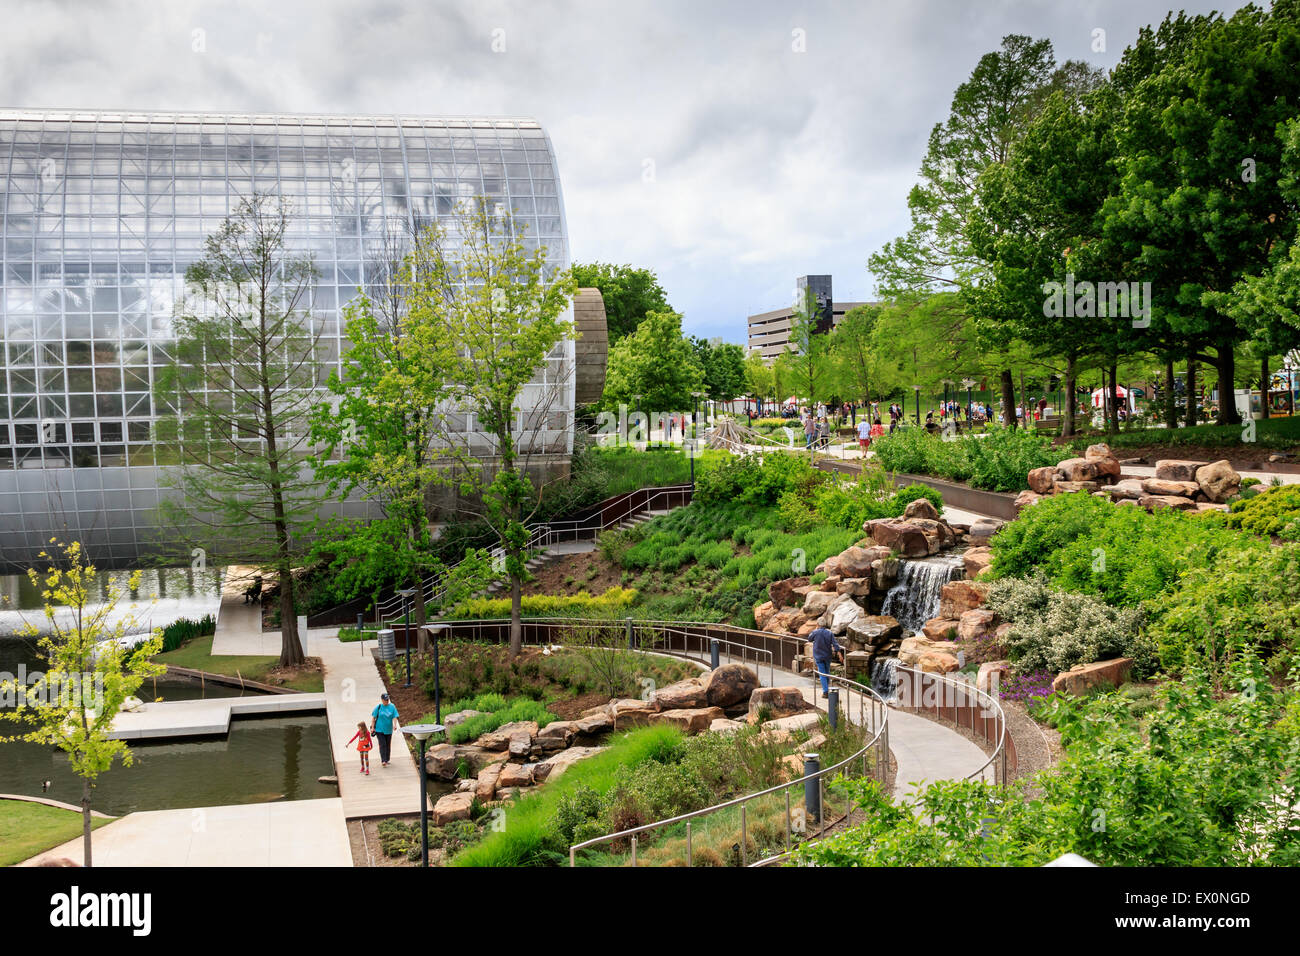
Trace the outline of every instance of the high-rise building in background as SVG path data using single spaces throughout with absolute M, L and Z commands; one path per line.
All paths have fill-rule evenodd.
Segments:
M 796 305 L 801 305 L 809 291 L 814 296 L 818 313 L 816 333 L 830 332 L 849 310 L 868 303 L 858 302 L 833 302 L 832 276 L 828 275 L 800 276 L 796 281 L 793 301 L 783 308 L 748 316 L 748 350 L 750 354 L 757 352 L 768 365 L 783 353 L 793 348 L 790 339 Z
M 242 197 L 258 192 L 282 196 L 291 203 L 290 251 L 313 255 L 320 277 L 308 309 L 323 342 L 318 379 L 323 383 L 346 349 L 341 326 L 342 307 L 365 285 L 392 235 L 452 214 L 458 201 L 480 196 L 511 211 L 531 246 L 545 245 L 550 267 L 567 268 L 569 253 L 556 159 L 545 131 L 533 120 L 371 116 L 243 115 L 18 110 L 0 112 L 0 168 L 6 172 L 0 252 L 0 571 L 29 566 L 53 536 L 81 541 L 104 567 L 131 565 L 165 545 L 156 515 L 166 467 L 155 464 L 153 385 L 159 369 L 171 361 L 174 308 L 182 296 L 185 272 Z M 541 368 L 533 391 L 567 380 L 563 400 L 551 404 L 538 438 L 555 458 L 567 461 L 573 441 L 574 346 L 569 340 Z M 343 513 L 364 514 L 363 504 L 347 502 Z

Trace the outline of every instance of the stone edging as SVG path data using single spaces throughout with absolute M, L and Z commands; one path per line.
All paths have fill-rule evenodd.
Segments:
M 58 801 L 42 797 L 0 793 L 0 800 L 8 800 L 34 803 L 71 811 L 79 814 L 83 812 L 82 808 Z M 99 819 L 112 820 L 119 818 L 91 809 L 91 816 Z

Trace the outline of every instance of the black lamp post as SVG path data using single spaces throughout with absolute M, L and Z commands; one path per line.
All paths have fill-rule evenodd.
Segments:
M 974 381 L 968 378 L 963 380 L 962 384 L 966 387 L 968 392 L 967 413 L 967 421 L 968 425 L 973 417 L 971 413 L 973 408 L 972 388 Z
M 919 397 L 921 389 L 921 385 L 914 385 L 915 399 L 915 420 L 917 425 L 920 426 L 920 414 L 919 416 L 920 406 Z
M 408 688 L 412 687 L 411 672 L 410 643 L 410 598 L 417 593 L 413 587 L 397 591 L 403 601 L 405 623 L 404 634 L 406 677 L 404 687 Z
M 434 677 L 435 721 L 440 724 L 441 718 L 440 675 L 439 652 L 439 642 L 442 632 L 446 630 L 446 625 L 438 623 L 427 626 L 426 630 L 431 634 L 433 643 Z
M 418 724 L 401 727 L 402 732 L 415 738 L 419 743 L 420 818 L 421 816 L 422 867 L 428 867 L 428 815 L 427 770 L 425 762 L 425 753 L 428 738 L 435 733 L 443 732 L 445 728 L 439 724 Z

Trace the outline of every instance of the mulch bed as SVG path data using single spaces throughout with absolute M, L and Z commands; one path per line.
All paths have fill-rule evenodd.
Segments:
M 621 568 L 608 562 L 599 550 L 591 552 L 559 556 L 544 563 L 533 572 L 535 580 L 523 586 L 522 593 L 530 595 L 573 595 L 582 590 L 593 595 L 602 594 L 610 588 L 621 584 L 623 572 Z M 597 573 L 589 579 L 590 572 L 594 569 Z

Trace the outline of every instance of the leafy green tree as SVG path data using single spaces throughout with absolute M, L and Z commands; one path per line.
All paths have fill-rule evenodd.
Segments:
M 585 264 L 573 264 L 574 277 L 579 287 L 593 287 L 599 289 L 604 300 L 610 347 L 614 346 L 620 339 L 632 334 L 651 312 L 668 313 L 672 310 L 653 270 L 597 262 Z
M 611 349 L 603 400 L 606 405 L 639 404 L 644 409 L 658 412 L 692 408 L 692 393 L 703 391 L 705 378 L 695 350 L 681 332 L 681 315 L 670 311 L 649 313 L 633 334 L 625 337 Z
M 814 411 L 818 402 L 826 400 L 834 380 L 834 369 L 829 346 L 829 333 L 817 331 L 820 314 L 815 294 L 811 289 L 806 289 L 803 298 L 793 311 L 789 337 L 790 349 L 779 358 L 778 362 L 788 370 L 791 384 L 800 399 L 807 402 Z
M 320 331 L 306 310 L 318 274 L 311 260 L 291 253 L 284 242 L 291 215 L 286 201 L 259 194 L 243 200 L 218 231 L 207 239 L 205 257 L 187 269 L 187 297 L 174 321 L 177 338 L 174 363 L 159 370 L 154 395 L 162 412 L 156 434 L 165 451 L 175 453 L 183 466 L 172 481 L 180 496 L 164 502 L 160 511 L 185 539 L 205 550 L 207 561 L 250 562 L 275 571 L 279 585 L 283 667 L 303 662 L 297 631 L 293 571 L 306 551 L 305 538 L 319 505 L 320 489 L 308 464 L 307 437 L 312 410 L 319 400 L 316 377 Z
M 713 344 L 702 337 L 694 337 L 690 340 L 698 362 L 703 372 L 704 390 L 709 399 L 720 402 L 729 402 L 745 392 L 745 378 L 744 351 L 741 346 L 730 343 Z
M 876 380 L 880 358 L 875 348 L 874 330 L 883 307 L 878 304 L 868 304 L 849 310 L 830 335 L 830 349 L 837 366 L 838 387 L 842 394 L 870 402 L 873 386 L 878 394 L 880 383 Z
M 127 699 L 134 696 L 146 678 L 163 674 L 167 668 L 150 660 L 162 650 L 162 631 L 156 628 L 141 639 L 138 635 L 139 623 L 133 613 L 117 614 L 117 608 L 123 597 L 139 588 L 140 571 L 123 579 L 111 578 L 106 587 L 96 580 L 96 569 L 87 562 L 79 542 L 62 546 L 62 569 L 52 560 L 44 575 L 31 568 L 27 574 L 42 596 L 48 633 L 43 636 L 33 623 L 21 629 L 18 636 L 35 638 L 46 668 L 31 686 L 23 686 L 11 679 L 0 681 L 0 695 L 13 695 L 17 706 L 0 710 L 0 718 L 24 725 L 20 733 L 2 740 L 19 740 L 56 748 L 66 755 L 71 770 L 82 778 L 83 853 L 85 866 L 92 866 L 92 792 L 97 779 L 118 760 L 125 767 L 133 764 L 133 755 L 123 740 L 110 738 L 114 721 Z
M 482 501 L 478 513 L 490 527 L 503 553 L 502 569 L 510 581 L 512 657 L 522 649 L 521 586 L 528 577 L 528 521 L 541 503 L 528 471 L 537 459 L 556 451 L 553 421 L 574 371 L 562 354 L 562 341 L 573 333 L 573 324 L 564 316 L 577 287 L 570 270 L 558 272 L 547 265 L 545 247 L 527 248 L 520 228 L 510 215 L 497 215 L 482 197 L 471 205 L 460 204 L 455 213 L 455 244 L 441 222 L 430 225 L 416 240 L 420 268 L 411 271 L 408 342 L 416 361 L 444 371 L 449 411 L 436 417 L 440 457 L 453 468 L 463 498 Z

